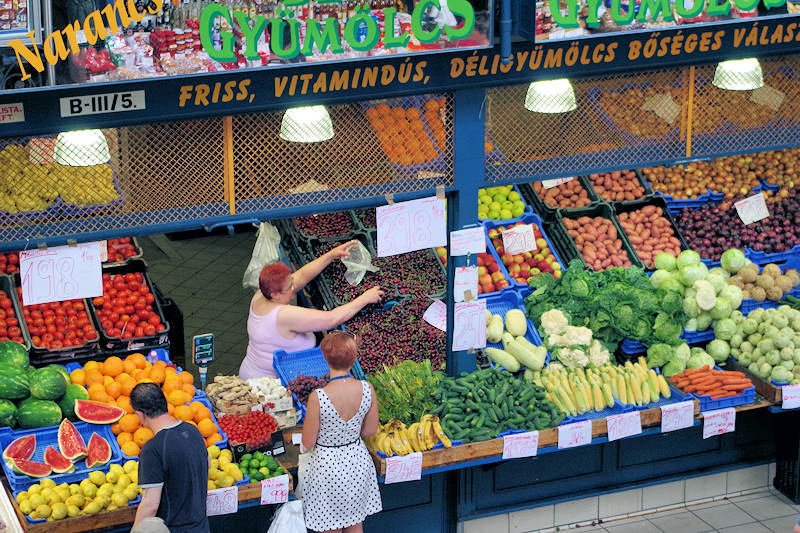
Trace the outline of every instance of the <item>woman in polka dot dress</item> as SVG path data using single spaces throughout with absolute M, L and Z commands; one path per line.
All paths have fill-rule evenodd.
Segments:
M 310 469 L 303 486 L 303 498 L 306 527 L 318 532 L 360 533 L 366 516 L 380 512 L 382 508 L 375 468 L 362 437 L 375 435 L 378 424 L 378 405 L 372 385 L 351 377 L 350 370 L 355 361 L 358 348 L 355 337 L 345 332 L 334 332 L 324 338 L 320 347 L 329 366 L 331 379 L 328 385 L 311 393 L 308 400 L 302 442 L 306 449 L 314 448 Z

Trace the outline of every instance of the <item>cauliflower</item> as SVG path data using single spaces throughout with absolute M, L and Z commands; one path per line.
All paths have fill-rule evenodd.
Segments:
M 601 342 L 595 339 L 591 343 L 589 350 L 589 363 L 595 366 L 601 366 L 610 363 L 610 354 L 608 350 L 604 348 Z
M 589 346 L 592 341 L 592 332 L 589 328 L 581 326 L 567 326 L 563 333 L 559 335 L 549 335 L 548 342 L 551 346 L 558 346 L 567 347 L 577 345 Z
M 564 332 L 569 327 L 569 323 L 563 312 L 557 309 L 551 309 L 541 315 L 541 324 L 547 335 L 558 335 Z
M 585 351 L 581 348 L 560 347 L 554 354 L 563 365 L 568 368 L 585 368 L 589 363 L 589 359 Z

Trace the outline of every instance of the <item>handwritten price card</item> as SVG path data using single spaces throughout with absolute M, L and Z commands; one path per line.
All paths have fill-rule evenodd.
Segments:
M 745 225 L 753 223 L 769 217 L 769 212 L 762 192 L 739 201 L 734 204 L 740 218 Z
M 474 300 L 467 302 L 456 302 L 454 312 L 454 329 L 452 350 L 457 351 L 481 348 L 486 347 L 486 304 L 485 300 Z
M 29 305 L 84 298 L 92 298 L 102 295 L 101 262 L 99 243 L 93 242 L 72 246 L 64 246 L 38 250 L 30 250 L 19 252 L 20 270 L 24 305 Z
M 612 441 L 635 435 L 642 434 L 640 411 L 633 411 L 616 415 L 608 416 L 606 420 L 607 426 L 608 440 Z
M 508 459 L 536 456 L 538 452 L 539 434 L 538 430 L 529 432 L 507 435 L 503 437 L 503 452 L 502 459 Z
M 442 331 L 446 331 L 447 313 L 447 306 L 441 300 L 437 299 L 433 301 L 433 302 L 424 313 L 423 318 L 429 324 Z
M 800 385 L 788 385 L 783 387 L 782 388 L 782 409 L 794 409 L 800 407 Z
M 432 197 L 378 207 L 376 211 L 378 256 L 383 257 L 395 255 L 432 247 L 445 246 L 447 238 L 445 211 L 445 201 Z
M 262 487 L 261 494 L 261 505 L 284 503 L 288 501 L 289 491 L 289 478 L 287 474 L 275 477 L 261 480 Z
M 462 302 L 467 300 L 466 293 L 469 291 L 472 295 L 474 299 L 477 295 L 478 283 L 478 272 L 477 267 L 459 267 L 455 269 L 454 286 L 454 298 L 456 302 Z
M 568 177 L 564 178 L 558 178 L 554 179 L 542 180 L 542 184 L 545 189 L 549 189 L 571 181 L 575 178 L 573 177 Z
M 484 231 L 482 227 L 471 228 L 450 232 L 450 256 L 459 256 L 482 253 L 486 252 L 486 245 Z
M 712 437 L 735 431 L 735 422 L 736 412 L 734 408 L 727 408 L 718 410 L 703 412 L 704 419 L 703 440 Z
M 576 447 L 590 444 L 592 439 L 592 424 L 590 420 L 586 420 L 580 422 L 558 426 L 558 448 L 560 449 Z
M 663 406 L 661 408 L 661 432 L 664 433 L 682 429 L 692 427 L 694 423 L 694 403 L 691 401 L 686 401 Z
M 537 248 L 535 236 L 532 224 L 524 224 L 506 230 L 501 233 L 505 252 L 513 255 L 530 251 L 536 250 Z
M 207 516 L 212 516 L 236 513 L 238 510 L 238 486 L 234 486 L 207 491 Z
M 403 456 L 394 456 L 386 459 L 386 465 L 385 484 L 419 480 L 421 479 L 422 459 L 422 452 L 416 452 Z

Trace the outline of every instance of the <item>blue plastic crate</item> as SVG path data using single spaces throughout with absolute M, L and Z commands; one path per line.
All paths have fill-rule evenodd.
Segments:
M 753 250 L 749 248 L 745 248 L 745 256 L 751 261 L 761 266 L 770 263 L 774 263 L 778 264 L 782 267 L 800 269 L 800 243 L 791 249 L 783 252 L 770 253 L 770 254 L 760 251 Z
M 751 386 L 750 388 L 743 390 L 741 394 L 725 398 L 717 399 L 711 399 L 709 396 L 692 393 L 691 394 L 700 400 L 700 411 L 707 411 L 748 404 L 752 403 L 755 399 L 755 387 Z
M 651 186 L 640 169 L 636 169 L 636 173 L 644 184 L 665 200 L 669 209 L 676 210 L 686 208 L 698 208 L 704 205 L 721 201 L 726 197 L 721 193 L 715 193 L 710 190 L 692 199 L 679 199 L 662 193 Z
M 514 184 L 512 189 L 520 195 L 520 201 L 522 201 L 525 207 L 524 209 L 524 213 L 531 214 L 533 213 L 533 208 L 526 200 L 518 186 L 518 185 Z M 493 222 L 491 219 L 483 218 L 478 217 L 479 222 Z M 488 160 L 488 155 L 487 158 Z
M 87 468 L 84 459 L 74 462 L 76 469 L 72 472 L 47 476 L 58 484 L 76 482 L 86 477 L 89 472 L 106 468 L 109 463 L 120 463 L 123 457 L 115 436 L 112 432 L 109 425 L 98 425 L 81 422 L 75 422 L 75 427 L 88 445 L 92 433 L 96 433 L 108 441 L 111 451 L 111 458 L 108 464 L 92 468 Z M 36 449 L 31 459 L 32 461 L 43 462 L 43 457 L 47 446 L 52 446 L 58 450 L 58 426 L 0 433 L 0 448 L 4 448 L 17 438 L 33 434 L 36 436 Z M 24 490 L 28 487 L 38 482 L 40 478 L 34 478 L 14 472 L 4 460 L 3 467 L 9 484 L 13 490 Z
M 484 298 L 495 295 L 499 295 L 512 288 L 514 284 L 500 258 L 490 240 L 487 234 L 485 235 L 486 247 L 486 253 L 492 256 L 495 261 L 498 265 L 501 272 L 505 280 L 509 285 L 503 288 L 499 291 L 495 291 L 486 293 L 482 293 L 477 296 L 480 298 Z
M 48 520 L 44 519 L 32 519 L 29 515 L 25 515 L 25 518 L 28 523 L 31 524 L 45 523 Z M 141 500 L 141 494 L 134 499 L 128 502 L 128 506 L 134 506 L 139 504 Z M 23 491 L 21 490 L 15 490 L 12 494 L 14 500 L 16 501 L 17 495 Z M 107 471 L 104 472 L 107 473 Z
M 689 344 L 693 344 L 712 340 L 715 336 L 712 327 L 706 330 L 701 332 L 683 330 L 680 338 L 684 340 Z M 623 352 L 628 355 L 636 354 L 646 352 L 647 348 L 643 344 L 638 341 L 624 338 L 620 346 Z
M 487 310 L 504 318 L 506 312 L 512 309 L 520 309 L 524 312 L 524 303 L 518 294 L 514 291 L 506 291 L 486 298 L 486 306 Z M 530 319 L 527 319 L 527 330 L 525 336 L 528 341 L 537 346 L 542 345 L 542 340 L 536 328 Z M 487 340 L 487 347 L 498 348 L 503 348 L 501 343 L 489 343 Z

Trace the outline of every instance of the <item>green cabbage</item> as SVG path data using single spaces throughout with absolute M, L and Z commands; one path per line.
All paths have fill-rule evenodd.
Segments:
M 687 265 L 696 264 L 701 262 L 699 254 L 693 250 L 683 250 L 679 255 L 676 261 L 676 267 L 679 269 Z
M 670 253 L 666 252 L 662 252 L 657 255 L 654 259 L 654 264 L 656 268 L 668 271 L 672 271 L 676 269 L 676 257 Z
M 728 340 L 732 338 L 736 333 L 736 326 L 734 322 L 730 319 L 726 318 L 727 319 L 722 319 L 716 322 L 714 326 L 714 331 L 716 339 Z
M 659 289 L 663 283 L 663 282 L 674 277 L 674 274 L 665 270 L 656 270 L 650 278 L 650 282 L 654 288 Z
M 686 366 L 690 369 L 697 369 L 707 365 L 710 367 L 713 367 L 715 363 L 713 357 L 701 349 L 700 351 L 693 354 L 688 360 Z
M 724 340 L 718 339 L 714 339 L 707 344 L 707 353 L 712 356 L 715 362 L 720 363 L 726 361 L 730 354 L 730 346 Z
M 749 262 L 742 251 L 737 249 L 729 249 L 724 252 L 721 257 L 721 265 L 727 272 L 735 274 Z
M 662 367 L 673 358 L 674 352 L 672 346 L 664 343 L 656 343 L 648 348 L 646 361 L 647 361 L 648 368 Z
M 695 281 L 707 279 L 708 273 L 708 268 L 702 263 L 697 263 L 684 266 L 678 269 L 678 277 L 681 283 L 686 286 L 692 286 Z

